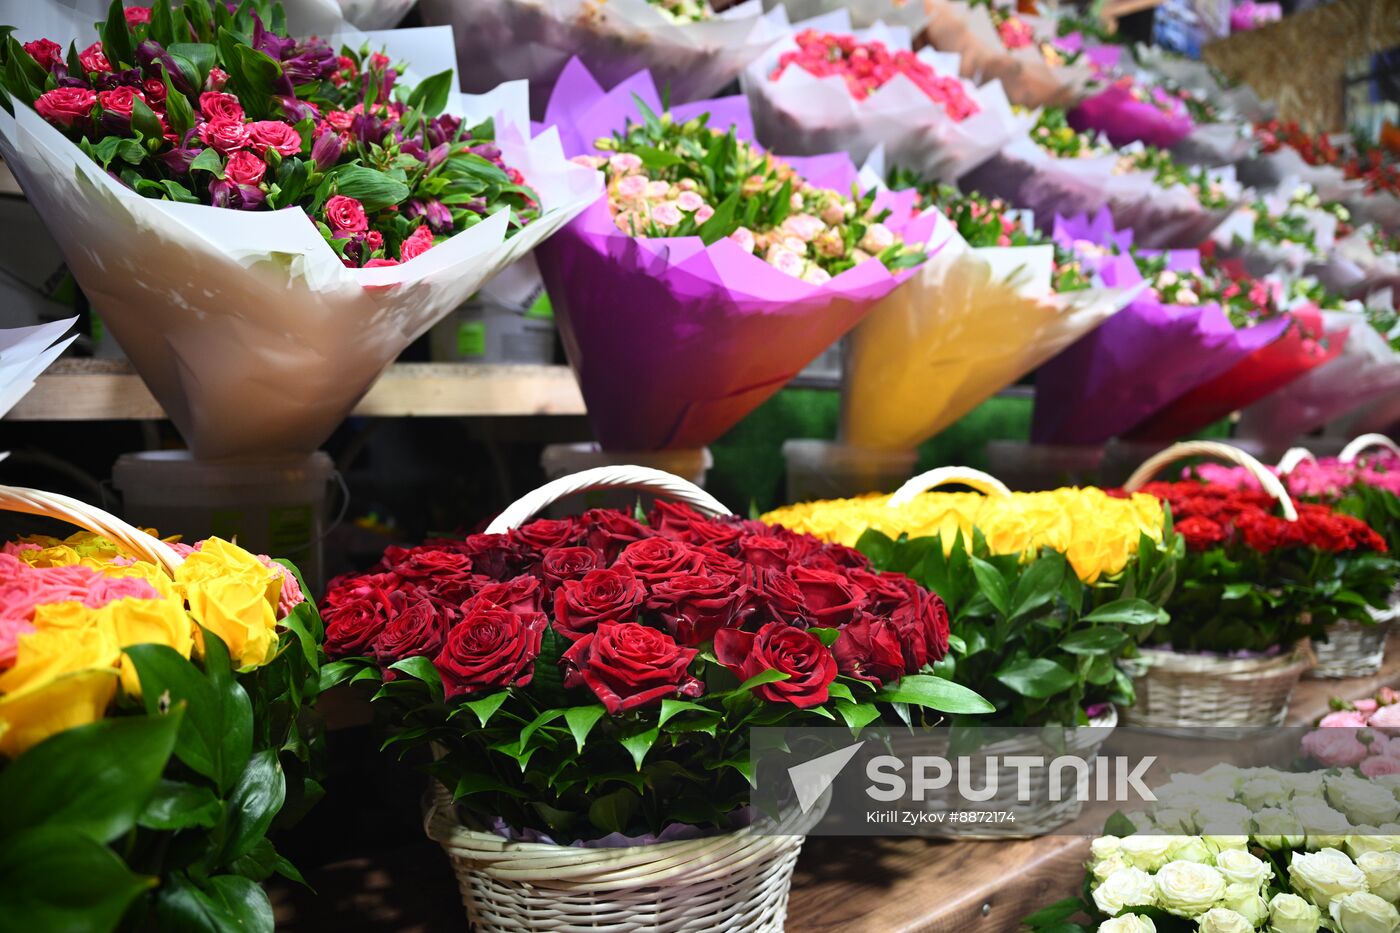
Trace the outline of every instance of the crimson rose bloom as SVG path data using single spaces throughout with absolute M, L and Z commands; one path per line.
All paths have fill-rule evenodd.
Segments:
M 88 72 L 111 72 L 113 69 L 103 50 L 101 41 L 94 43 L 79 53 L 79 61 L 82 68 Z
M 376 637 L 373 647 L 373 655 L 383 668 L 383 676 L 386 681 L 394 679 L 398 672 L 391 670 L 390 665 L 406 658 L 420 656 L 432 658 L 441 650 L 451 626 L 460 616 L 460 611 L 423 593 L 411 601 Z
M 562 635 L 573 641 L 594 630 L 602 623 L 620 624 L 634 622 L 647 595 L 647 590 L 627 567 L 619 565 L 612 568 L 590 571 L 580 579 L 564 581 L 554 595 L 554 615 L 555 629 Z
M 1219 544 L 1228 538 L 1228 534 L 1216 521 L 1198 516 L 1192 516 L 1176 523 L 1175 528 L 1183 537 L 1188 547 L 1193 550 L 1204 550 Z
M 97 93 L 97 100 L 103 111 L 117 114 L 129 118 L 132 113 L 134 99 L 144 96 L 134 88 L 127 86 L 120 86 L 111 90 L 101 91 Z
M 747 535 L 739 540 L 739 556 L 746 563 L 767 569 L 778 570 L 786 570 L 791 562 L 791 547 L 788 541 L 776 536 L 766 535 Z
M 683 645 L 695 646 L 712 639 L 717 629 L 737 626 L 741 609 L 747 596 L 747 589 L 737 578 L 730 576 L 688 574 L 671 578 L 652 587 L 645 608 L 658 614 L 674 638 Z
M 484 608 L 493 607 L 521 615 L 532 615 L 543 611 L 543 606 L 546 594 L 538 578 L 530 575 L 520 575 L 506 582 L 488 583 L 480 587 L 464 608 L 469 611 L 476 607 Z
M 722 629 L 715 633 L 714 649 L 717 659 L 743 682 L 769 669 L 789 674 L 789 678 L 753 688 L 755 694 L 769 702 L 785 702 L 804 709 L 827 702 L 829 686 L 838 674 L 837 661 L 817 637 L 806 631 L 779 623 L 769 623 L 755 633 L 734 629 Z
M 22 44 L 24 49 L 46 71 L 51 70 L 54 65 L 63 61 L 63 49 L 57 42 L 44 38 Z
M 661 533 L 694 545 L 706 545 L 727 553 L 735 551 L 744 531 L 733 523 L 710 520 L 705 518 L 688 506 L 659 499 L 654 505 L 649 517 L 652 527 Z
M 226 155 L 243 148 L 248 144 L 249 136 L 246 125 L 240 122 L 221 118 L 209 121 L 200 128 L 199 134 L 202 141 L 219 152 Z
M 554 520 L 550 519 L 540 519 L 508 532 L 510 539 L 535 551 L 543 551 L 551 548 L 568 546 L 577 543 L 583 535 L 577 522 L 571 519 Z
M 212 91 L 201 93 L 199 100 L 199 109 L 207 121 L 223 120 L 242 123 L 244 116 L 244 111 L 238 98 L 232 94 Z
M 703 694 L 703 684 L 687 672 L 697 653 L 696 649 L 679 647 L 671 637 L 648 626 L 637 624 L 616 624 L 603 622 L 596 631 L 580 636 L 561 658 L 565 687 L 587 686 L 613 715 L 654 704 L 666 698 L 679 697 L 695 698 Z
M 130 26 L 134 26 L 142 24 L 148 24 L 151 20 L 151 7 L 134 6 L 124 9 L 124 15 L 126 23 Z
M 162 80 L 157 78 L 148 78 L 143 83 L 143 88 L 147 101 L 157 105 L 162 103 L 166 100 L 167 92 L 164 84 Z
M 891 611 L 890 619 L 900 636 L 904 654 L 907 673 L 915 673 L 929 663 L 941 660 L 947 655 L 949 636 L 949 618 L 946 605 L 935 593 L 916 587 L 907 602 Z
M 593 509 L 583 513 L 579 521 L 585 529 L 585 544 L 602 552 L 608 563 L 614 562 L 625 547 L 636 541 L 652 536 L 653 532 L 641 523 L 619 511 L 606 509 Z
M 451 630 L 444 645 L 433 661 L 442 679 L 446 698 L 497 688 L 528 685 L 533 677 L 533 663 L 538 656 L 548 620 L 543 613 L 520 615 L 495 608 L 481 608 L 469 612 Z
M 406 549 L 395 547 L 388 548 L 381 563 L 385 570 L 424 589 L 440 598 L 460 604 L 472 596 L 480 587 L 489 583 L 488 579 L 473 574 L 473 563 L 470 557 L 458 552 L 427 546 Z M 538 603 L 531 611 L 539 611 Z
M 361 585 L 350 588 L 333 603 L 329 598 L 321 610 L 326 627 L 325 650 L 330 657 L 367 655 L 383 630 L 402 613 L 409 603 L 409 594 L 401 590 L 387 589 L 371 585 Z
M 225 176 L 227 180 L 235 184 L 257 187 L 262 181 L 268 165 L 251 151 L 241 150 L 231 154 L 225 166 Z
M 259 153 L 264 153 L 268 149 L 276 150 L 283 157 L 295 155 L 301 151 L 302 141 L 300 134 L 288 123 L 274 120 L 266 120 L 249 123 L 249 135 L 252 148 Z
M 362 232 L 368 230 L 368 220 L 362 204 L 356 199 L 341 195 L 336 195 L 328 200 L 324 207 L 324 217 L 333 234 L 339 236 Z
M 526 558 L 519 547 L 511 542 L 506 534 L 472 534 L 462 542 L 455 544 L 454 548 L 471 557 L 477 573 L 498 580 L 509 579 L 525 570 Z
M 701 570 L 703 558 L 687 545 L 668 537 L 656 536 L 637 541 L 625 547 L 618 556 L 616 566 L 630 568 L 639 579 L 652 586 L 676 576 L 696 573 Z
M 49 122 L 62 127 L 71 127 L 88 119 L 97 101 L 97 95 L 91 90 L 84 88 L 61 87 L 43 93 L 35 102 L 35 109 L 38 114 Z
M 556 589 L 566 580 L 579 580 L 590 571 L 605 568 L 604 557 L 600 552 L 590 547 L 577 547 L 557 547 L 546 550 L 541 560 L 538 571 L 547 588 Z
M 741 609 L 745 626 L 758 628 L 770 622 L 778 622 L 805 627 L 807 623 L 807 611 L 801 591 L 788 573 L 750 566 L 742 576 L 748 590 L 746 605 Z
M 864 614 L 843 628 L 832 647 L 839 671 L 843 674 L 871 682 L 878 687 L 904 676 L 906 666 L 903 645 L 898 629 L 890 619 L 868 614 Z
M 903 574 L 892 572 L 876 572 L 855 568 L 844 571 L 847 578 L 865 591 L 868 611 L 876 615 L 886 615 L 893 609 L 907 601 L 918 584 Z
M 791 571 L 790 576 L 801 592 L 810 618 L 814 625 L 821 627 L 836 627 L 849 623 L 866 604 L 865 590 L 837 571 L 798 567 Z

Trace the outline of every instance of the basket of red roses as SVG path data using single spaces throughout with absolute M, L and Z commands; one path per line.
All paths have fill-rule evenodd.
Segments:
M 825 808 L 783 814 L 774 826 L 749 817 L 748 727 L 839 722 L 858 730 L 899 702 L 913 710 L 965 713 L 991 709 L 979 696 L 931 673 L 948 646 L 947 613 L 940 598 L 899 574 L 873 572 L 859 552 L 755 521 L 739 520 L 701 489 L 661 471 L 618 465 L 555 480 L 509 507 L 482 535 L 389 551 L 373 571 L 333 582 L 326 599 L 329 654 L 342 656 L 330 679 L 383 682 L 375 700 L 398 731 L 391 744 L 431 747 L 437 789 L 426 809 L 425 828 L 453 862 L 470 920 L 477 931 L 632 929 L 780 931 L 783 927 L 791 874 L 805 831 Z M 569 494 L 607 487 L 635 488 L 661 497 L 646 520 L 617 511 L 592 509 L 575 519 L 526 521 L 540 509 Z
M 1385 556 L 1386 543 L 1364 522 L 1320 504 L 1295 505 L 1276 476 L 1251 456 L 1229 445 L 1197 440 L 1175 445 L 1147 460 L 1123 487 L 1156 495 L 1169 505 L 1177 529 L 1188 545 L 1176 588 L 1166 606 L 1171 621 L 1155 630 L 1138 658 L 1124 663 L 1136 681 L 1137 703 L 1125 713 L 1128 724 L 1167 729 L 1218 727 L 1243 729 L 1282 724 L 1293 689 L 1313 660 L 1304 639 L 1325 636 L 1328 626 L 1368 605 L 1384 606 L 1395 574 L 1395 562 Z M 1262 492 L 1200 482 L 1147 482 L 1169 463 L 1191 456 L 1215 456 L 1247 468 L 1256 476 Z

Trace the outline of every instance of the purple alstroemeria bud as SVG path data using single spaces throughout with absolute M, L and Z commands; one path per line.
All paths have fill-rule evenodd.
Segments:
M 199 148 L 173 148 L 157 156 L 160 160 L 172 174 L 181 177 L 189 174 L 191 165 L 195 159 L 203 150 Z
M 450 233 L 453 227 L 453 219 L 450 209 L 439 200 L 433 199 L 427 202 L 427 221 L 435 233 L 440 234 Z
M 295 124 L 307 119 L 316 120 L 319 116 L 319 109 L 313 104 L 299 99 L 290 94 L 279 98 L 283 114 L 288 121 Z
M 84 77 L 65 77 L 57 79 L 57 87 L 75 88 L 92 89 L 90 84 Z
M 400 151 L 411 156 L 421 162 L 427 163 L 428 158 L 428 154 L 424 149 L 421 143 L 416 139 L 411 139 L 401 143 L 400 147 Z M 400 132 L 396 129 L 395 136 L 401 138 Z
M 455 138 L 461 124 L 461 119 L 449 114 L 443 114 L 433 120 L 427 122 L 425 135 L 429 144 L 435 146 L 451 141 Z
M 380 119 L 364 114 L 360 114 L 355 116 L 352 122 L 350 131 L 363 147 L 381 143 L 386 133 L 385 127 Z
M 254 30 L 252 40 L 252 45 L 254 49 L 267 55 L 276 61 L 282 61 L 296 46 L 296 40 L 289 37 L 283 37 L 265 29 L 259 15 L 253 13 Z
M 165 70 L 170 76 L 171 82 L 178 91 L 187 95 L 191 94 L 193 89 L 171 55 L 157 43 L 149 39 L 141 42 L 136 49 L 136 57 L 142 72 L 149 77 L 160 77 L 160 69 L 157 65 L 164 65 Z
M 262 190 L 256 187 L 236 184 L 223 180 L 216 180 L 210 184 L 211 203 L 216 207 L 240 210 L 256 210 L 263 206 L 266 196 Z
M 291 55 L 282 61 L 283 74 L 295 85 L 308 83 L 328 77 L 335 69 L 336 57 L 330 48 L 325 46 L 307 46 L 294 49 Z
M 485 159 L 494 163 L 499 163 L 501 158 L 501 151 L 494 143 L 484 143 L 471 147 L 471 152 Z
M 114 135 L 125 136 L 131 134 L 131 117 L 113 111 L 103 110 L 98 118 L 97 125 L 102 131 L 104 135 Z
M 464 209 L 483 216 L 486 214 L 487 204 L 485 198 L 478 197 L 460 206 Z
M 429 152 L 426 162 L 428 169 L 431 170 L 442 164 L 449 156 L 451 152 L 451 146 L 445 142 L 436 146 Z
M 318 170 L 324 172 L 336 163 L 343 151 L 344 146 L 339 134 L 329 130 L 320 134 L 314 141 L 311 154 L 313 162 Z
M 400 210 L 401 214 L 406 218 L 411 220 L 427 216 L 427 205 L 422 200 L 412 200 L 401 205 Z

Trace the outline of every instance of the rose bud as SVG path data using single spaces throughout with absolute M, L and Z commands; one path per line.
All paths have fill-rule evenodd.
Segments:
M 55 65 L 63 63 L 63 49 L 59 44 L 49 39 L 42 38 L 22 45 L 24 49 L 45 71 L 51 71 Z
M 325 132 L 318 136 L 313 144 L 311 155 L 313 161 L 318 171 L 324 172 L 336 164 L 343 150 L 343 145 L 338 135 L 333 132 Z
M 865 614 L 842 628 L 832 648 L 840 672 L 848 676 L 868 681 L 878 687 L 888 682 L 897 680 L 905 674 L 905 656 L 900 635 L 894 624 L 886 618 Z

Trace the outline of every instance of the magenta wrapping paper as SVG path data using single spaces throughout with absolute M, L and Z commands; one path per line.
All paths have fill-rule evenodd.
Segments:
M 892 273 L 876 262 L 867 262 L 817 286 L 782 273 L 727 239 L 705 246 L 698 237 L 634 238 L 616 230 L 604 196 L 536 253 L 568 357 L 580 384 L 596 436 L 605 448 L 628 451 L 699 447 L 711 443 L 782 386 L 860 320 L 873 304 L 910 276 L 913 270 Z M 628 118 L 640 120 L 633 94 L 660 113 L 660 100 L 650 76 L 643 71 L 606 92 L 576 59 L 564 71 L 547 107 L 546 122 L 557 125 L 567 154 L 594 153 L 593 140 L 623 128 Z M 858 174 L 848 158 L 842 154 L 789 160 L 811 183 L 847 191 Z M 709 110 L 713 126 L 736 125 L 742 138 L 754 138 L 744 97 L 695 102 L 672 110 L 679 121 Z M 881 195 L 895 210 L 887 224 L 910 242 L 925 242 L 933 228 L 933 217 L 914 217 L 912 192 Z
M 1169 148 L 1187 137 L 1194 125 L 1182 104 L 1174 114 L 1164 113 L 1152 104 L 1136 100 L 1131 94 L 1129 83 L 1120 80 L 1095 95 L 1080 102 L 1068 115 L 1068 121 L 1074 129 L 1081 132 L 1095 130 L 1104 133 L 1115 146 L 1121 147 L 1137 141 L 1163 148 Z M 1152 88 L 1148 93 L 1157 93 Z

